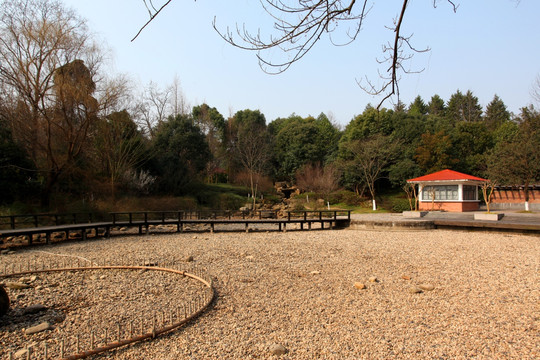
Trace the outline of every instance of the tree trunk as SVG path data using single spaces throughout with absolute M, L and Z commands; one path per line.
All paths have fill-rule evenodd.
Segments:
M 369 188 L 372 198 L 372 210 L 375 211 L 377 210 L 377 208 L 375 196 L 375 185 L 373 182 L 370 186 L 370 190 Z
M 525 204 L 525 211 L 530 211 L 529 204 L 529 182 L 527 181 L 524 186 L 524 190 Z
M 111 183 L 110 181 L 111 189 L 111 199 L 114 206 L 116 202 L 115 199 L 115 181 L 114 176 L 111 176 Z
M 250 177 L 251 193 L 253 201 L 253 211 L 255 211 L 256 203 L 256 197 L 253 178 L 253 173 L 254 172 L 250 171 Z
M 46 184 L 42 190 L 41 191 L 41 195 L 40 204 L 42 208 L 48 210 L 50 205 L 50 197 L 54 186 L 57 182 L 59 178 L 60 174 L 58 171 L 53 170 L 47 174 L 47 180 Z

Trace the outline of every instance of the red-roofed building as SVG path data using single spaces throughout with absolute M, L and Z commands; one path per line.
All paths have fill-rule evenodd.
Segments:
M 488 180 L 481 178 L 447 169 L 438 172 L 407 180 L 408 183 L 414 184 L 418 184 L 418 190 L 419 210 L 437 210 L 458 212 L 479 210 L 478 186 Z

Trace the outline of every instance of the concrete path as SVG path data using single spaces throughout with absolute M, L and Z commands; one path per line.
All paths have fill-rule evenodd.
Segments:
M 517 231 L 540 234 L 540 213 L 529 213 L 507 212 L 501 220 L 497 221 L 480 221 L 474 219 L 474 212 L 457 213 L 451 212 L 442 212 L 437 211 L 429 213 L 421 218 L 413 218 L 405 217 L 400 213 L 351 214 L 351 228 L 371 228 L 420 229 L 449 228 L 478 229 L 500 231 Z

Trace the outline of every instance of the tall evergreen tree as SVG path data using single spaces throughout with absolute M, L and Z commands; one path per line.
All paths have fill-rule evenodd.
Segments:
M 414 100 L 410 105 L 408 111 L 409 114 L 415 116 L 422 116 L 427 114 L 428 110 L 428 108 L 421 97 L 422 96 L 417 96 Z
M 447 116 L 452 120 L 456 122 L 462 121 L 469 122 L 481 121 L 482 109 L 478 101 L 478 99 L 469 89 L 464 96 L 458 89 L 455 94 L 452 95 L 448 103 L 447 110 Z
M 427 113 L 430 115 L 439 116 L 443 116 L 445 113 L 446 109 L 444 100 L 438 95 L 436 94 L 432 96 L 430 101 L 427 106 Z
M 182 115 L 178 115 L 175 117 L 171 117 L 159 127 L 154 139 L 153 149 L 156 157 L 156 172 L 159 177 L 158 182 L 161 192 L 172 193 L 176 195 L 181 195 L 185 193 L 189 185 L 195 182 L 199 179 L 199 175 L 205 168 L 207 163 L 211 157 L 210 151 L 204 135 L 199 127 L 193 124 L 193 120 L 190 116 Z
M 490 131 L 494 131 L 496 129 L 501 125 L 506 122 L 510 121 L 510 113 L 507 108 L 503 101 L 496 95 L 495 95 L 492 101 L 488 104 L 486 108 L 486 112 L 484 118 L 486 125 Z

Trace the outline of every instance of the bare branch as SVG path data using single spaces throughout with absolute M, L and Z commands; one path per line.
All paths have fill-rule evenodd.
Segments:
M 456 13 L 459 6 L 454 3 L 454 1 L 448 0 L 447 1 L 453 8 L 453 12 Z M 436 8 L 437 6 L 437 2 L 440 0 L 433 0 L 433 7 Z
M 263 71 L 270 74 L 279 74 L 287 70 L 290 66 L 304 57 L 321 39 L 323 35 L 328 35 L 330 42 L 334 45 L 341 46 L 349 44 L 356 40 L 365 19 L 373 5 L 368 5 L 368 0 L 359 1 L 353 0 L 302 0 L 289 2 L 285 0 L 259 0 L 263 8 L 274 22 L 273 28 L 278 32 L 277 36 L 271 35 L 267 38 L 263 38 L 260 29 L 253 33 L 246 29 L 245 25 L 237 25 L 233 31 L 228 27 L 223 31 L 218 29 L 216 16 L 212 25 L 224 41 L 238 48 L 257 52 L 257 58 Z M 412 35 L 406 37 L 400 34 L 409 0 L 402 0 L 402 6 L 398 16 L 390 30 L 394 32 L 392 43 L 383 46 L 383 60 L 376 59 L 379 64 L 385 63 L 389 64 L 385 74 L 379 74 L 383 82 L 381 86 L 376 86 L 367 79 L 367 85 L 363 85 L 358 82 L 360 87 L 369 94 L 374 95 L 385 94 L 378 108 L 391 96 L 397 95 L 399 100 L 398 72 L 415 73 L 423 70 L 413 71 L 404 69 L 403 63 L 411 59 L 414 53 L 427 52 L 429 48 L 420 50 L 413 46 L 410 41 Z M 133 40 L 138 36 L 141 31 L 173 0 L 168 0 L 158 11 L 153 5 L 151 0 L 143 0 L 151 16 L 150 20 L 143 26 Z M 338 26 L 344 23 L 351 25 L 344 30 L 347 37 L 347 41 L 336 41 L 333 36 L 338 31 Z M 283 61 L 267 58 L 268 50 L 279 48 L 286 57 Z M 459 7 L 454 0 L 446 0 L 455 13 Z M 437 7 L 439 0 L 433 0 L 433 6 Z M 404 45 L 411 53 L 404 51 Z
M 146 0 L 143 0 L 144 3 L 150 15 L 150 19 L 141 27 L 137 33 L 132 39 L 131 41 L 134 41 L 149 24 L 154 20 L 156 16 L 158 16 L 161 11 L 168 5 L 173 1 L 169 0 L 157 10 L 155 8 L 153 5 L 151 0 L 149 0 L 149 2 L 152 8 L 152 10 L 151 11 L 149 7 Z
M 301 1 L 295 6 L 286 4 L 281 0 L 261 0 L 264 10 L 274 19 L 274 29 L 280 33 L 278 37 L 270 36 L 268 40 L 263 39 L 259 31 L 255 34 L 250 33 L 243 25 L 241 29 L 237 24 L 235 34 L 228 28 L 224 32 L 219 30 L 215 18 L 213 24 L 214 28 L 224 40 L 236 47 L 246 50 L 256 51 L 262 70 L 271 74 L 278 74 L 284 72 L 293 64 L 305 56 L 321 38 L 326 33 L 330 35 L 336 30 L 338 23 L 351 22 L 355 25 L 346 31 L 349 40 L 340 44 L 330 37 L 333 44 L 340 45 L 346 45 L 355 40 L 361 29 L 363 21 L 369 11 L 368 0 L 364 0 L 362 7 L 359 13 L 352 12 L 357 0 L 351 0 L 345 3 L 339 0 L 321 0 Z M 286 54 L 293 54 L 284 61 L 274 61 L 266 59 L 262 52 L 273 48 L 279 48 Z

